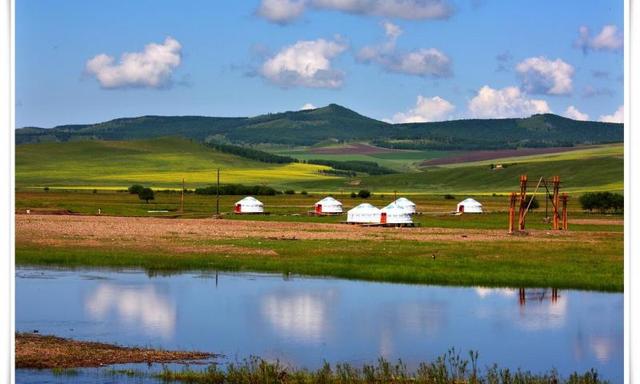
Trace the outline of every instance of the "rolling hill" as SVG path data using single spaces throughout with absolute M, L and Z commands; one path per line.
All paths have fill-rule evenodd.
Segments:
M 221 168 L 221 183 L 241 183 L 247 185 L 267 184 L 271 186 L 280 187 L 293 182 L 328 180 L 332 178 L 319 172 L 330 168 L 323 166 L 299 163 L 283 164 L 265 163 L 214 150 L 200 143 L 188 139 L 171 137 L 125 141 L 105 141 L 99 140 L 56 143 L 24 144 L 16 147 L 16 187 L 38 187 L 125 188 L 135 183 L 141 183 L 157 188 L 179 188 L 183 177 L 188 188 L 214 184 L 216 177 L 216 168 Z
M 95 124 L 58 126 L 53 128 L 26 127 L 16 130 L 16 143 L 59 142 L 83 140 L 120 140 L 146 139 L 167 136 L 179 136 L 200 141 L 219 141 L 240 144 L 282 144 L 292 146 L 310 146 L 325 142 L 370 141 L 381 147 L 420 150 L 463 150 L 513 148 L 520 146 L 531 147 L 565 146 L 619 142 L 623 141 L 623 124 L 577 121 L 551 114 L 534 115 L 528 118 L 488 119 L 477 119 L 407 124 L 391 124 L 366 117 L 339 105 L 331 104 L 325 107 L 311 110 L 283 112 L 251 117 L 158 116 L 147 116 L 131 118 L 122 118 Z

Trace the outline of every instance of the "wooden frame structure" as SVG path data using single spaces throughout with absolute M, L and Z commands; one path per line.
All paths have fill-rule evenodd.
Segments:
M 509 234 L 515 233 L 515 216 L 516 206 L 519 201 L 518 216 L 518 232 L 524 232 L 526 227 L 526 216 L 538 191 L 542 186 L 546 191 L 545 200 L 548 207 L 548 201 L 551 201 L 553 209 L 552 226 L 553 230 L 568 230 L 568 214 L 567 207 L 569 196 L 565 193 L 560 194 L 560 186 L 561 184 L 559 176 L 553 176 L 550 180 L 541 176 L 535 185 L 535 189 L 531 195 L 531 199 L 527 202 L 527 189 L 531 184 L 527 175 L 520 175 L 520 189 L 519 193 L 514 192 L 510 194 L 508 219 L 509 227 Z M 549 219 L 547 210 L 547 219 Z

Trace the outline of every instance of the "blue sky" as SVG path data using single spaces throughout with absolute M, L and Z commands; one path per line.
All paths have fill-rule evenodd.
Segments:
M 370 117 L 395 122 L 428 121 L 463 118 L 527 116 L 537 112 L 550 112 L 581 119 L 616 121 L 621 118 L 623 99 L 623 1 L 592 1 L 402 0 L 312 0 L 174 1 L 152 0 L 121 1 L 47 0 L 17 0 L 16 5 L 16 125 L 49 127 L 61 124 L 99 122 L 114 118 L 151 114 L 174 115 L 247 116 L 338 103 Z

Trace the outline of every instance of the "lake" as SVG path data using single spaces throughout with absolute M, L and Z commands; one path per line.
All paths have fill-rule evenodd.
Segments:
M 616 382 L 623 382 L 623 294 L 570 290 L 431 286 L 383 283 L 251 273 L 185 273 L 151 276 L 141 270 L 79 270 L 18 268 L 16 274 L 16 330 L 22 332 L 34 331 L 77 339 L 170 349 L 197 350 L 224 354 L 222 361 L 236 361 L 253 355 L 298 367 L 317 368 L 325 361 L 355 363 L 374 362 L 381 356 L 391 360 L 401 359 L 411 368 L 423 361 L 430 361 L 453 347 L 466 357 L 469 350 L 478 351 L 480 367 L 497 363 L 502 367 L 543 372 L 555 367 L 564 377 L 574 371 L 582 372 L 595 367 L 603 378 Z M 64 382 L 64 378 L 53 377 L 49 371 L 17 370 L 18 382 L 37 382 L 46 377 L 49 382 Z

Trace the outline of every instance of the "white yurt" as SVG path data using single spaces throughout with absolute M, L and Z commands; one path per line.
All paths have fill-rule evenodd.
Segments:
M 352 223 L 380 223 L 381 211 L 377 208 L 367 203 L 363 203 L 347 211 L 347 222 Z
M 328 196 L 315 203 L 314 210 L 315 214 L 335 214 L 343 212 L 343 207 L 341 202 L 330 196 Z
M 404 197 L 400 197 L 402 198 L 399 198 L 389 205 L 395 204 L 398 207 L 404 209 L 407 213 L 411 214 L 415 214 L 416 212 L 416 204 Z
M 483 207 L 481 203 L 471 198 L 467 198 L 457 204 L 456 212 L 463 213 L 483 213 Z
M 235 203 L 234 209 L 234 213 L 264 213 L 264 204 L 252 196 L 248 196 Z
M 381 209 L 381 224 L 413 224 L 411 215 L 408 210 L 404 207 L 397 204 L 394 202 Z

